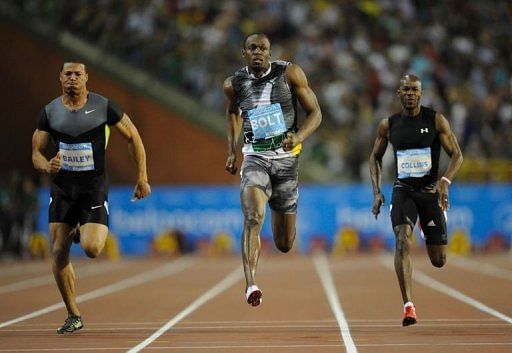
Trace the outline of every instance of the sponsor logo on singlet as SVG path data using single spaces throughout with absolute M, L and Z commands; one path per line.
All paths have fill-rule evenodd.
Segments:
M 94 170 L 94 164 L 92 144 L 90 142 L 86 143 L 66 144 L 68 143 L 59 142 L 59 152 L 61 156 L 62 168 L 63 170 L 72 171 L 87 171 Z
M 277 136 L 282 135 L 286 130 L 283 112 L 279 103 L 274 103 L 274 104 L 262 106 L 248 111 L 248 116 L 252 129 L 254 141 L 271 138 Z
M 397 150 L 397 170 L 399 179 L 408 178 L 417 178 L 422 177 L 429 174 L 432 167 L 431 155 L 431 151 L 430 147 L 419 149 Z

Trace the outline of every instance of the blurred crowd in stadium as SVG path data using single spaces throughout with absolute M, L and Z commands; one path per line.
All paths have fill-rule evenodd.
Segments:
M 456 0 L 438 1 L 400 0 L 293 0 L 216 1 L 210 0 L 76 0 L 10 0 L 27 13 L 42 18 L 91 42 L 187 93 L 223 114 L 224 100 L 221 87 L 224 79 L 242 65 L 241 48 L 244 36 L 254 31 L 261 31 L 268 34 L 273 44 L 271 57 L 294 61 L 303 67 L 320 101 L 324 116 L 324 125 L 306 152 L 323 164 L 342 181 L 361 181 L 367 178 L 367 161 L 377 122 L 399 109 L 395 93 L 399 77 L 408 72 L 420 76 L 424 85 L 423 103 L 444 113 L 450 121 L 464 152 L 465 160 L 459 179 L 479 181 L 512 181 L 510 162 L 512 155 L 512 32 L 512 4 L 508 1 L 470 1 Z
M 241 49 L 243 38 L 254 31 L 266 32 L 272 42 L 272 58 L 290 60 L 302 66 L 320 102 L 324 116 L 324 122 L 318 133 L 311 138 L 304 152 L 328 168 L 340 182 L 368 181 L 367 161 L 378 122 L 400 108 L 395 92 L 400 76 L 412 72 L 421 78 L 424 86 L 423 104 L 442 112 L 449 119 L 462 147 L 465 159 L 457 180 L 511 182 L 512 178 L 512 54 L 512 2 L 505 0 L 484 1 L 450 0 L 259 0 L 248 1 L 228 0 L 5 0 L 14 8 L 18 9 L 23 18 L 38 18 L 59 29 L 70 31 L 136 67 L 151 73 L 154 77 L 183 91 L 223 116 L 225 102 L 222 91 L 222 81 L 242 65 Z M 35 192 L 31 182 L 14 172 L 0 179 L 0 219 L 4 250 L 8 247 L 15 251 L 17 244 L 9 243 L 7 234 L 20 234 L 11 238 L 19 239 L 27 227 L 32 227 Z

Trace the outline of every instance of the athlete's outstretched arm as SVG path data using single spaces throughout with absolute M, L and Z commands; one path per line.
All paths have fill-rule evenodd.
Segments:
M 32 161 L 35 168 L 37 170 L 44 173 L 57 173 L 61 168 L 61 162 L 60 155 L 58 152 L 53 158 L 49 160 L 44 156 L 44 152 L 49 144 L 50 138 L 50 134 L 47 132 L 42 130 L 36 129 L 34 132 L 32 139 Z
M 384 197 L 381 191 L 382 165 L 382 159 L 386 151 L 388 143 L 389 125 L 388 119 L 383 119 L 377 129 L 377 134 L 372 151 L 370 155 L 369 164 L 374 197 L 372 212 L 377 220 L 378 215 L 380 212 L 380 208 L 384 202 Z
M 137 181 L 133 195 L 133 199 L 140 199 L 147 196 L 151 193 L 151 189 L 148 180 L 146 164 L 146 156 L 145 149 L 137 129 L 127 114 L 124 114 L 120 121 L 115 126 L 122 136 L 127 140 L 130 153 L 137 167 Z
M 293 149 L 297 145 L 301 143 L 317 129 L 322 120 L 322 114 L 316 95 L 309 86 L 306 75 L 305 74 L 301 67 L 295 64 L 291 64 L 287 66 L 285 74 L 286 79 L 292 90 L 296 95 L 302 107 L 306 113 L 306 119 L 296 134 L 288 134 L 287 138 L 283 141 L 283 148 L 288 151 Z
M 461 166 L 463 159 L 462 153 L 456 137 L 452 131 L 449 123 L 445 117 L 441 114 L 437 112 L 436 117 L 436 128 L 439 133 L 440 141 L 445 151 L 450 157 L 450 161 L 447 169 L 443 176 L 451 181 L 455 176 Z M 448 207 L 448 188 L 449 184 L 445 179 L 441 178 L 437 185 L 438 194 L 440 207 L 445 211 Z
M 223 88 L 225 96 L 227 100 L 226 117 L 227 120 L 226 125 L 226 130 L 228 146 L 228 155 L 225 168 L 230 174 L 235 174 L 237 170 L 236 161 L 236 149 L 243 124 L 243 120 L 240 114 L 240 109 L 235 101 L 234 90 L 232 84 L 232 77 L 228 77 L 224 82 Z

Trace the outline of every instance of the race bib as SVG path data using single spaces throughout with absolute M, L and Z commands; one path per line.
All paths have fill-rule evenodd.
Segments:
M 59 141 L 59 151 L 61 156 L 62 168 L 63 170 L 74 171 L 87 171 L 94 170 L 94 164 L 92 144 L 91 143 L 87 143 L 67 144 Z
M 248 116 L 251 126 L 253 134 L 253 138 L 255 141 L 264 139 L 268 139 L 283 134 L 286 130 L 283 112 L 279 103 L 268 105 L 256 108 L 248 111 Z
M 431 151 L 430 147 L 426 147 L 428 148 L 401 150 L 397 151 L 397 170 L 399 179 L 408 178 L 417 178 L 422 177 L 429 174 L 432 167 L 431 156 Z

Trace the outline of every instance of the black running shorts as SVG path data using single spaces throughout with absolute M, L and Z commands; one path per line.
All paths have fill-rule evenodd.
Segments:
M 394 187 L 392 196 L 391 219 L 393 228 L 399 225 L 409 224 L 413 229 L 419 215 L 421 227 L 424 234 L 427 245 L 447 245 L 447 237 L 446 222 L 444 214 L 438 203 L 438 194 L 429 192 L 419 191 L 415 191 L 410 189 L 399 187 Z
M 49 222 L 65 223 L 71 226 L 75 226 L 76 224 L 97 223 L 103 224 L 108 226 L 108 187 L 106 175 L 92 177 L 87 183 L 74 184 L 60 183 L 58 184 L 52 182 L 51 186 L 49 210 Z

